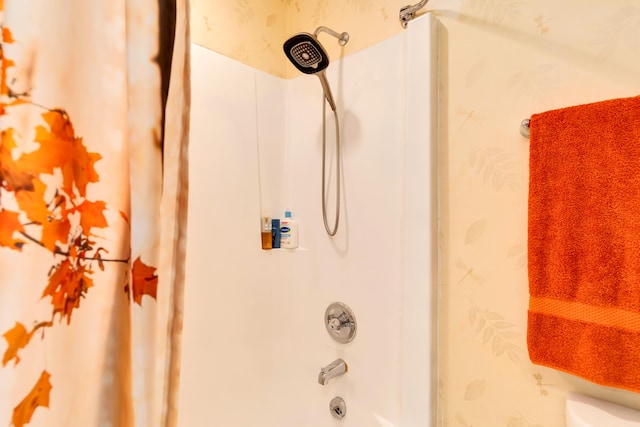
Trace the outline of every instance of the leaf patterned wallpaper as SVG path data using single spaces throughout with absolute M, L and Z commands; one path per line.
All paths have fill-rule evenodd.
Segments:
M 528 175 L 528 141 L 519 134 L 519 122 L 534 113 L 566 106 L 640 94 L 640 3 L 636 0 L 570 0 L 431 0 L 427 6 L 441 24 L 440 57 L 440 239 L 441 263 L 439 417 L 441 426 L 556 427 L 564 425 L 564 402 L 568 391 L 577 391 L 640 409 L 638 394 L 597 386 L 575 377 L 529 363 L 526 346 L 526 322 L 528 299 L 526 260 Z M 192 0 L 192 28 L 195 42 L 277 76 L 292 77 L 297 73 L 289 69 L 280 47 L 286 37 L 298 31 L 312 31 L 320 24 L 351 33 L 351 40 L 344 50 L 329 51 L 330 56 L 346 55 L 403 31 L 398 22 L 398 8 L 411 2 L 391 0 Z
M 282 44 L 290 36 L 299 32 L 312 32 L 322 24 L 339 32 L 347 31 L 350 35 L 350 42 L 342 48 L 327 35 L 323 34 L 320 37 L 331 58 L 335 59 L 376 43 L 402 31 L 398 18 L 399 9 L 411 2 L 404 0 L 191 0 L 191 12 L 192 40 L 196 43 L 259 69 L 280 77 L 293 77 L 299 74 L 287 61 L 282 50 Z

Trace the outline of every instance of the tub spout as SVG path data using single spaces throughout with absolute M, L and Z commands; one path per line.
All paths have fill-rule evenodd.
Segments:
M 348 369 L 347 364 L 341 359 L 337 359 L 325 367 L 321 368 L 318 378 L 318 383 L 322 385 L 326 385 L 330 379 L 340 376 L 346 373 Z

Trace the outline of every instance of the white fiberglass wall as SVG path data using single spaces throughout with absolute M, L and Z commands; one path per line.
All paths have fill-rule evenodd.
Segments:
M 193 46 L 191 164 L 187 279 L 181 377 L 180 426 L 293 427 L 343 426 L 348 427 L 429 426 L 435 416 L 435 302 L 435 183 L 436 63 L 434 22 L 427 16 L 411 23 L 407 32 L 341 60 L 333 60 L 327 72 L 340 115 L 342 142 L 342 203 L 339 232 L 335 238 L 327 237 L 321 215 L 322 97 L 320 81 L 312 75 L 285 81 L 252 69 L 201 47 Z M 261 250 L 260 217 L 266 208 L 272 216 L 282 218 L 285 208 L 291 209 L 299 227 L 299 249 Z M 335 343 L 326 332 L 322 317 L 327 306 L 337 300 L 353 308 L 358 322 L 357 337 L 349 344 Z M 348 363 L 349 372 L 323 386 L 316 381 L 321 367 L 340 357 Z M 336 166 L 333 119 L 328 119 L 327 130 L 330 157 L 326 165 L 331 175 L 329 201 L 333 200 Z M 339 394 L 347 403 L 347 416 L 339 422 L 329 415 L 329 401 Z M 329 223 L 333 224 L 333 203 L 329 203 Z

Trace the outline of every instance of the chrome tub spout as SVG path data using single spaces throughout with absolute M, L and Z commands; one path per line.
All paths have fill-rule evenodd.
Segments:
M 342 375 L 346 373 L 348 369 L 347 364 L 341 359 L 337 359 L 325 367 L 321 368 L 318 378 L 318 383 L 322 385 L 326 385 L 331 379 Z

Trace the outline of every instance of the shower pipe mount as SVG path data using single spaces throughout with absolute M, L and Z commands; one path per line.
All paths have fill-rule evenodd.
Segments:
M 349 39 L 349 34 L 346 32 L 339 33 L 327 27 L 323 26 L 319 26 L 314 32 L 314 36 L 317 38 L 320 32 L 325 32 L 329 34 L 338 39 L 338 42 L 340 46 L 344 46 L 348 43 Z
M 427 4 L 429 0 L 421 0 L 420 2 L 414 5 L 408 5 L 401 8 L 399 14 L 399 19 L 402 27 L 406 29 L 409 21 L 413 20 L 416 16 L 416 12 L 422 8 Z

